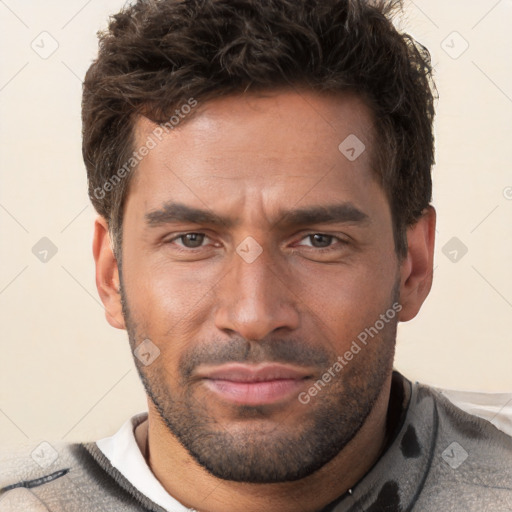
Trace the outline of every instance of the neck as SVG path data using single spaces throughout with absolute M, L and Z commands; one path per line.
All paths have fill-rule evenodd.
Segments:
M 269 512 L 317 512 L 353 487 L 367 472 L 381 455 L 386 439 L 386 424 L 391 382 L 390 375 L 367 419 L 354 437 L 340 453 L 320 469 L 311 475 L 298 481 L 279 484 L 250 484 L 221 480 L 212 475 L 199 465 L 172 435 L 162 421 L 152 402 L 148 400 L 149 415 L 148 420 L 140 425 L 135 434 L 138 443 L 152 471 L 169 494 L 186 506 L 202 512 L 237 512 L 241 510 L 249 512 L 257 512 L 263 509 Z M 149 452 L 146 454 L 146 441 Z

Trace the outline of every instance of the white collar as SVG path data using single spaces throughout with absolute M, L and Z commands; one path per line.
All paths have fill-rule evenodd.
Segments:
M 191 510 L 183 505 L 169 494 L 155 476 L 147 464 L 137 443 L 134 432 L 135 428 L 148 417 L 148 412 L 141 412 L 132 417 L 124 423 L 117 433 L 110 437 L 104 438 L 96 442 L 97 446 L 109 460 L 112 465 L 135 487 L 152 501 L 162 507 L 168 512 L 187 512 Z

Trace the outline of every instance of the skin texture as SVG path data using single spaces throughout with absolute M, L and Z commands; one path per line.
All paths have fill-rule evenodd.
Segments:
M 416 224 L 408 229 L 409 254 L 401 262 L 396 257 L 389 204 L 371 169 L 372 115 L 362 100 L 353 94 L 330 95 L 304 91 L 281 90 L 273 93 L 226 97 L 199 104 L 193 116 L 169 134 L 141 161 L 129 189 L 124 211 L 122 273 L 113 257 L 105 218 L 96 219 L 93 247 L 97 285 L 110 325 L 128 331 L 132 351 L 147 338 L 161 353 L 148 367 L 134 359 L 148 396 L 149 418 L 146 427 L 149 440 L 148 464 L 167 491 L 185 505 L 203 511 L 317 511 L 353 486 L 375 462 L 383 448 L 397 323 L 414 318 L 431 288 L 436 211 L 430 206 Z M 234 362 L 258 367 L 270 362 L 281 362 L 301 372 L 303 378 L 294 392 L 271 404 L 255 405 L 229 402 L 209 387 L 202 371 Z M 402 309 L 305 405 L 297 399 L 298 393 L 306 391 L 352 346 L 353 341 L 398 302 Z M 162 208 L 167 201 L 209 211 L 237 223 L 210 224 L 202 219 L 149 226 L 145 216 Z M 287 223 L 284 210 L 346 204 L 364 213 L 364 218 L 332 222 Z M 349 161 L 337 147 L 349 134 L 355 134 L 367 148 L 355 161 Z M 156 125 L 141 117 L 136 124 L 136 141 L 142 145 Z M 254 238 L 262 252 L 250 263 L 236 249 L 246 247 L 247 237 Z M 191 232 L 200 235 L 176 238 Z

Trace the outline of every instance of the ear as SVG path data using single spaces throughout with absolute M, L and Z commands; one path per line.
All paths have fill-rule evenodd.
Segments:
M 94 229 L 93 248 L 93 252 L 96 268 L 96 286 L 101 299 L 105 307 L 105 316 L 110 325 L 116 328 L 122 329 L 126 329 L 122 310 L 118 266 L 111 247 L 107 221 L 102 216 L 98 216 L 95 221 Z
M 433 264 L 436 218 L 436 211 L 432 206 L 428 206 L 418 221 L 407 229 L 408 254 L 400 266 L 401 281 L 400 294 L 400 303 L 402 307 L 399 316 L 399 321 L 408 321 L 416 316 L 430 291 L 432 285 L 433 271 Z

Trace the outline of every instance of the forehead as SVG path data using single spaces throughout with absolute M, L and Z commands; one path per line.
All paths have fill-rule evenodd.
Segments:
M 198 103 L 192 111 L 185 109 L 173 121 L 174 128 L 162 132 L 158 125 L 143 117 L 138 118 L 135 125 L 135 148 L 141 148 L 152 138 L 151 149 L 138 165 L 130 187 L 133 192 L 146 195 L 144 202 L 147 208 L 163 203 L 171 195 L 188 195 L 196 202 L 199 197 L 225 194 L 262 195 L 264 189 L 280 194 L 290 192 L 291 196 L 299 196 L 303 190 L 315 188 L 317 192 L 331 190 L 333 185 L 340 186 L 374 181 L 373 158 L 373 113 L 360 97 L 352 93 L 325 93 L 286 90 L 255 94 L 233 95 Z
M 186 100 L 171 113 L 163 133 L 153 134 L 159 126 L 141 115 L 135 121 L 135 140 L 138 147 L 149 137 L 157 138 L 157 145 L 173 138 L 180 149 L 197 149 L 200 144 L 209 142 L 222 143 L 223 149 L 243 149 L 246 154 L 257 153 L 262 157 L 276 152 L 289 158 L 295 154 L 298 159 L 308 153 L 313 155 L 334 149 L 348 137 L 355 136 L 364 142 L 367 150 L 363 158 L 373 151 L 373 112 L 359 95 L 352 92 L 332 93 L 304 90 L 288 90 L 284 89 L 250 94 L 230 95 L 197 103 L 196 107 L 185 110 Z

